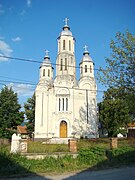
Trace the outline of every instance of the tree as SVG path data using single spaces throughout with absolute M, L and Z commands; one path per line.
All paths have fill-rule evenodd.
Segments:
M 135 36 L 134 36 L 130 33 L 127 31 L 125 34 L 118 32 L 115 37 L 115 40 L 112 40 L 110 44 L 110 47 L 112 51 L 110 58 L 107 58 L 105 59 L 107 64 L 106 69 L 101 68 L 100 71 L 101 69 L 100 79 L 102 83 L 110 87 L 113 86 L 121 87 L 119 86 L 125 87 L 129 92 L 129 90 L 135 92 L 135 51 Z
M 129 108 L 127 103 L 123 98 L 120 93 L 121 92 L 119 89 L 113 88 L 111 88 L 104 92 L 103 102 L 98 103 L 99 113 L 99 120 L 102 126 L 102 128 L 105 128 L 108 132 L 108 137 L 115 137 L 118 133 L 122 133 L 127 130 L 127 126 L 131 121 L 131 117 L 129 113 Z
M 20 112 L 21 106 L 18 102 L 18 100 L 17 93 L 13 93 L 15 92 L 11 89 L 13 88 L 9 88 L 6 86 L 1 90 L 0 95 L 0 128 L 0 137 L 3 138 L 8 138 L 10 139 L 12 134 L 16 131 L 17 127 L 17 125 L 19 125 L 23 122 L 24 118 L 24 113 L 22 112 Z
M 123 97 L 124 100 L 128 102 L 128 104 L 130 112 L 129 112 L 133 120 L 135 117 L 135 112 L 133 106 L 134 108 L 135 102 L 135 36 L 131 34 L 131 33 L 127 31 L 125 34 L 123 33 L 118 32 L 115 37 L 115 40 L 112 40 L 110 44 L 111 51 L 112 51 L 110 57 L 105 59 L 107 64 L 105 70 L 104 68 L 100 68 L 99 77 L 100 82 L 106 86 L 107 87 L 117 87 Z
M 33 98 L 28 98 L 27 103 L 24 104 L 25 114 L 28 121 L 26 124 L 28 132 L 30 133 L 28 134 L 32 134 L 34 130 L 35 116 L 35 94 L 31 97 Z

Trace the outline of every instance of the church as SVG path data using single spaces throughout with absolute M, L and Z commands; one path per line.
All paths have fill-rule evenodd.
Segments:
M 94 64 L 92 59 L 89 53 L 88 48 L 85 44 L 84 51 L 82 57 L 78 66 L 76 65 L 75 50 L 75 40 L 70 29 L 67 18 L 65 18 L 65 23 L 63 28 L 58 38 L 57 37 L 58 45 L 58 50 L 56 62 L 56 76 L 54 76 L 54 69 L 52 65 L 51 60 L 49 56 L 48 51 L 46 51 L 44 59 L 39 69 L 39 81 L 36 88 L 35 93 L 36 100 L 35 111 L 35 124 L 34 139 L 57 139 L 84 138 L 98 138 L 98 126 L 97 111 L 96 94 L 97 88 L 94 76 Z M 78 67 L 80 70 L 80 77 L 76 78 L 76 70 Z

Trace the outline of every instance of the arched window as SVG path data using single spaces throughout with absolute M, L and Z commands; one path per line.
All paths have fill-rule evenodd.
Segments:
M 61 72 L 63 68 L 63 60 L 61 58 L 60 68 Z
M 81 65 L 81 75 L 83 73 L 83 69 Z
M 61 99 L 59 97 L 59 111 L 61 111 Z
M 62 98 L 62 111 L 64 111 L 64 98 Z
M 45 69 L 43 69 L 43 76 L 45 76 Z
M 85 65 L 85 72 L 87 72 L 87 65 Z
M 92 68 L 90 64 L 90 73 L 92 73 Z
M 67 70 L 67 58 L 65 58 L 65 70 Z
M 63 50 L 65 50 L 65 40 L 63 40 Z
M 68 98 L 66 98 L 66 111 L 68 111 Z
M 69 40 L 69 51 L 71 51 L 71 40 Z
M 50 77 L 50 69 L 48 69 L 48 77 Z

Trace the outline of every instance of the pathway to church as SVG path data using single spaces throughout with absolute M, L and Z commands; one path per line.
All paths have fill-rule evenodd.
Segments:
M 48 175 L 38 175 L 32 176 L 21 178 L 11 178 L 13 180 L 30 180 L 28 179 L 37 180 L 115 180 L 113 179 L 121 180 L 125 180 L 129 179 L 131 180 L 135 180 L 135 166 L 133 167 L 126 167 L 115 169 L 111 169 L 99 171 L 90 171 L 92 170 L 83 171 L 75 173 L 64 174 L 62 175 L 56 175 L 52 176 Z M 8 178 L 6 179 L 10 180 L 10 178 Z

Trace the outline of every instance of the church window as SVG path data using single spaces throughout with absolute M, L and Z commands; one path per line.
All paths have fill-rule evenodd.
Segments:
M 45 69 L 43 69 L 43 76 L 45 76 Z
M 63 40 L 63 50 L 65 50 L 65 40 Z
M 61 109 L 61 99 L 59 97 L 59 112 Z
M 68 111 L 68 98 L 66 98 L 66 111 Z
M 69 51 L 71 51 L 71 40 L 69 40 Z
M 65 58 L 65 70 L 67 70 L 67 58 Z
M 63 66 L 63 60 L 61 59 L 60 69 L 62 72 Z
M 81 65 L 81 75 L 83 73 L 83 69 Z
M 62 98 L 62 109 L 64 112 L 64 98 Z
M 87 72 L 87 65 L 85 65 L 85 72 Z
M 48 70 L 48 77 L 50 77 L 50 70 Z
M 92 68 L 90 64 L 90 73 L 92 73 Z

